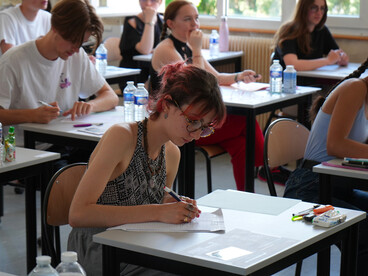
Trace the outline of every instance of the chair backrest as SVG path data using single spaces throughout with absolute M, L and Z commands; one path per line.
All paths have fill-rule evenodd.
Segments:
M 120 51 L 119 45 L 120 43 L 120 38 L 118 37 L 109 37 L 104 40 L 104 45 L 107 50 L 107 62 L 120 61 L 122 58 Z
M 45 193 L 43 205 L 43 227 L 45 235 L 46 244 L 45 247 L 48 255 L 51 256 L 53 264 L 58 264 L 60 261 L 60 239 L 59 226 L 68 224 L 69 209 L 75 192 L 86 169 L 87 163 L 82 162 L 78 163 L 70 164 L 56 172 L 49 182 Z
M 271 168 L 277 167 L 303 158 L 306 145 L 310 131 L 303 124 L 291 119 L 284 118 L 273 121 L 267 129 L 265 134 L 264 151 L 264 164 L 267 181 L 271 195 L 277 196 L 274 185 L 270 169 Z

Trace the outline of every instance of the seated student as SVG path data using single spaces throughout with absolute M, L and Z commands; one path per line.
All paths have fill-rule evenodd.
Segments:
M 137 16 L 126 17 L 122 35 L 120 42 L 120 48 L 122 59 L 119 66 L 129 68 L 140 68 L 141 72 L 137 80 L 138 83 L 143 83 L 147 81 L 149 73 L 149 67 L 139 67 L 138 61 L 132 60 L 135 55 L 149 54 L 159 42 L 162 29 L 163 21 L 162 15 L 157 12 L 158 9 L 162 2 L 162 0 L 138 0 L 142 10 Z M 121 90 L 123 91 L 126 85 L 126 81 L 132 80 L 127 76 L 119 85 Z
M 48 123 L 60 115 L 60 110 L 64 111 L 63 116 L 71 115 L 72 120 L 81 115 L 112 109 L 118 104 L 118 97 L 89 60 L 85 52 L 79 48 L 91 35 L 96 37 L 97 43 L 101 41 L 103 26 L 94 9 L 87 0 L 62 0 L 57 3 L 52 11 L 51 23 L 52 27 L 48 33 L 44 36 L 11 49 L 5 55 L 0 58 L 0 121 L 4 125 L 11 125 L 23 123 Z M 95 93 L 97 97 L 89 102 L 79 101 L 78 97 L 87 98 Z M 16 131 L 18 144 L 22 144 L 23 138 L 19 139 L 20 131 Z M 39 104 L 39 100 L 48 103 L 52 106 L 44 106 Z
M 36 39 L 40 36 L 45 35 L 50 30 L 51 24 L 50 20 L 51 16 L 49 12 L 45 11 L 48 5 L 48 0 L 22 0 L 22 4 L 12 7 L 0 12 L 0 56 L 12 47 L 22 44 L 28 41 Z
M 217 79 L 220 85 L 229 85 L 237 81 L 251 82 L 260 79 L 262 76 L 256 76 L 255 72 L 251 70 L 245 70 L 241 72 L 229 74 L 217 72 L 201 55 L 202 41 L 202 33 L 199 29 L 198 12 L 196 8 L 191 2 L 181 0 L 177 0 L 170 3 L 166 8 L 164 16 L 164 20 L 163 31 L 161 36 L 162 40 L 153 53 L 150 75 L 151 77 L 150 82 L 152 88 L 150 92 L 152 97 L 159 88 L 160 81 L 157 74 L 164 65 L 173 63 L 179 61 L 185 61 L 204 69 L 213 74 Z M 231 156 L 235 180 L 238 190 L 245 190 L 245 174 L 246 120 L 244 116 L 229 115 L 221 129 L 217 130 L 214 134 L 209 137 L 199 139 L 196 143 L 198 145 L 206 145 L 217 144 L 224 148 Z M 256 121 L 255 166 L 259 166 L 263 165 L 263 134 L 257 122 Z M 169 28 L 172 33 L 167 38 L 167 29 Z
M 305 151 L 303 164 L 292 173 L 286 184 L 284 197 L 296 198 L 311 202 L 318 202 L 319 198 L 319 177 L 318 173 L 312 173 L 312 167 L 316 164 L 336 158 L 353 157 L 368 158 L 368 146 L 366 143 L 368 136 L 368 78 L 360 79 L 360 75 L 368 68 L 368 58 L 359 68 L 343 80 L 331 90 L 326 99 L 322 97 L 317 98 L 314 103 L 311 110 L 311 119 L 314 120 Z M 360 180 L 353 180 L 341 177 L 332 177 L 333 191 L 332 205 L 347 208 L 368 211 L 368 193 L 360 190 L 353 189 L 351 185 Z M 368 240 L 367 236 L 368 228 L 367 218 L 359 224 L 358 271 L 358 275 L 366 275 L 368 270 Z
M 313 70 L 323 66 L 332 64 L 347 65 L 349 61 L 347 54 L 339 48 L 326 25 L 327 14 L 328 8 L 325 0 L 298 0 L 293 19 L 281 26 L 275 35 L 275 50 L 273 59 L 280 60 L 280 64 L 286 69 L 286 65 L 293 65 L 297 71 L 309 70 Z
M 150 117 L 142 121 L 118 124 L 111 127 L 101 139 L 91 156 L 87 170 L 76 191 L 69 211 L 69 223 L 73 228 L 68 240 L 68 250 L 78 251 L 78 260 L 86 270 L 87 275 L 101 275 L 102 261 L 102 246 L 92 242 L 92 236 L 110 227 L 128 223 L 134 223 L 154 221 L 177 224 L 189 222 L 200 215 L 199 211 L 194 200 L 187 198 L 180 202 L 176 201 L 164 191 L 164 185 L 171 187 L 177 173 L 180 159 L 179 146 L 213 132 L 215 127 L 220 127 L 226 115 L 226 110 L 216 78 L 211 74 L 195 66 L 185 66 L 182 62 L 163 67 L 162 86 L 157 95 L 156 99 L 149 102 Z M 146 269 L 128 264 L 122 264 L 121 275 L 137 275 Z M 152 275 L 152 271 L 143 275 Z

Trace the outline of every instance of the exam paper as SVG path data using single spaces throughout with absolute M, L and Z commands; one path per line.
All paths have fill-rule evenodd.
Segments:
M 237 82 L 231 85 L 232 87 L 243 90 L 252 92 L 253 91 L 264 90 L 268 88 L 269 88 L 269 84 L 265 83 L 253 82 L 249 83 L 245 83 L 241 81 L 242 82 Z
M 155 232 L 209 232 L 224 231 L 225 229 L 223 214 L 221 209 L 217 209 L 211 213 L 209 212 L 202 212 L 199 218 L 193 219 L 190 223 L 176 224 L 171 224 L 159 222 L 150 222 L 140 223 L 126 224 L 114 227 L 109 228 L 106 230 L 116 230 L 114 229 L 129 231 Z

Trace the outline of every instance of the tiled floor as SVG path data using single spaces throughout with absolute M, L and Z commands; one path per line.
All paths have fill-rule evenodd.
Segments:
M 12 187 L 7 186 L 4 188 L 5 198 L 5 213 L 0 224 L 0 271 L 17 275 L 26 275 L 25 227 L 24 204 L 24 195 L 16 195 Z M 213 190 L 220 189 L 236 189 L 236 187 L 232 172 L 232 166 L 228 155 L 223 155 L 212 160 L 213 172 Z M 196 158 L 196 198 L 203 196 L 207 193 L 204 159 L 200 154 Z M 316 256 L 314 255 L 303 261 L 302 276 L 316 275 Z M 331 275 L 339 275 L 340 254 L 337 248 L 334 246 L 331 252 L 332 256 L 331 267 L 332 270 Z M 255 189 L 257 193 L 264 194 L 268 194 L 267 184 L 256 179 Z M 279 276 L 294 275 L 295 265 L 275 274 Z M 65 248 L 68 232 L 71 228 L 67 227 L 62 230 L 63 250 Z M 277 184 L 277 191 L 279 195 L 283 195 L 283 187 Z

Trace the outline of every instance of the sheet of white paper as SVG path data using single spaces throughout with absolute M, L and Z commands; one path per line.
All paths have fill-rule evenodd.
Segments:
M 235 88 L 240 89 L 246 91 L 253 91 L 264 90 L 268 88 L 269 88 L 269 84 L 265 83 L 253 82 L 249 83 L 245 83 L 241 81 L 239 82 L 233 83 L 231 86 Z
M 65 123 L 82 124 L 99 124 L 103 123 L 111 125 L 115 123 L 119 123 L 124 122 L 124 114 L 123 107 L 117 106 L 116 110 L 112 110 L 108 111 L 92 113 L 87 115 L 78 117 L 73 121 L 71 119 L 70 115 L 61 120 L 61 122 Z
M 225 229 L 223 214 L 221 209 L 217 209 L 211 213 L 207 212 L 202 212 L 199 218 L 193 219 L 190 223 L 176 224 L 171 224 L 159 222 L 150 222 L 142 223 L 126 224 L 119 226 L 108 228 L 108 230 L 116 230 L 114 229 L 129 231 L 155 232 L 209 232 L 224 231 Z
M 226 209 L 230 209 L 250 212 L 257 213 L 273 215 L 277 215 L 297 204 L 301 200 L 282 198 L 282 199 L 275 197 L 258 194 L 250 194 L 246 192 L 243 192 L 231 190 L 217 190 L 197 200 L 197 204 L 210 207 Z M 239 202 L 244 202 L 240 205 Z

